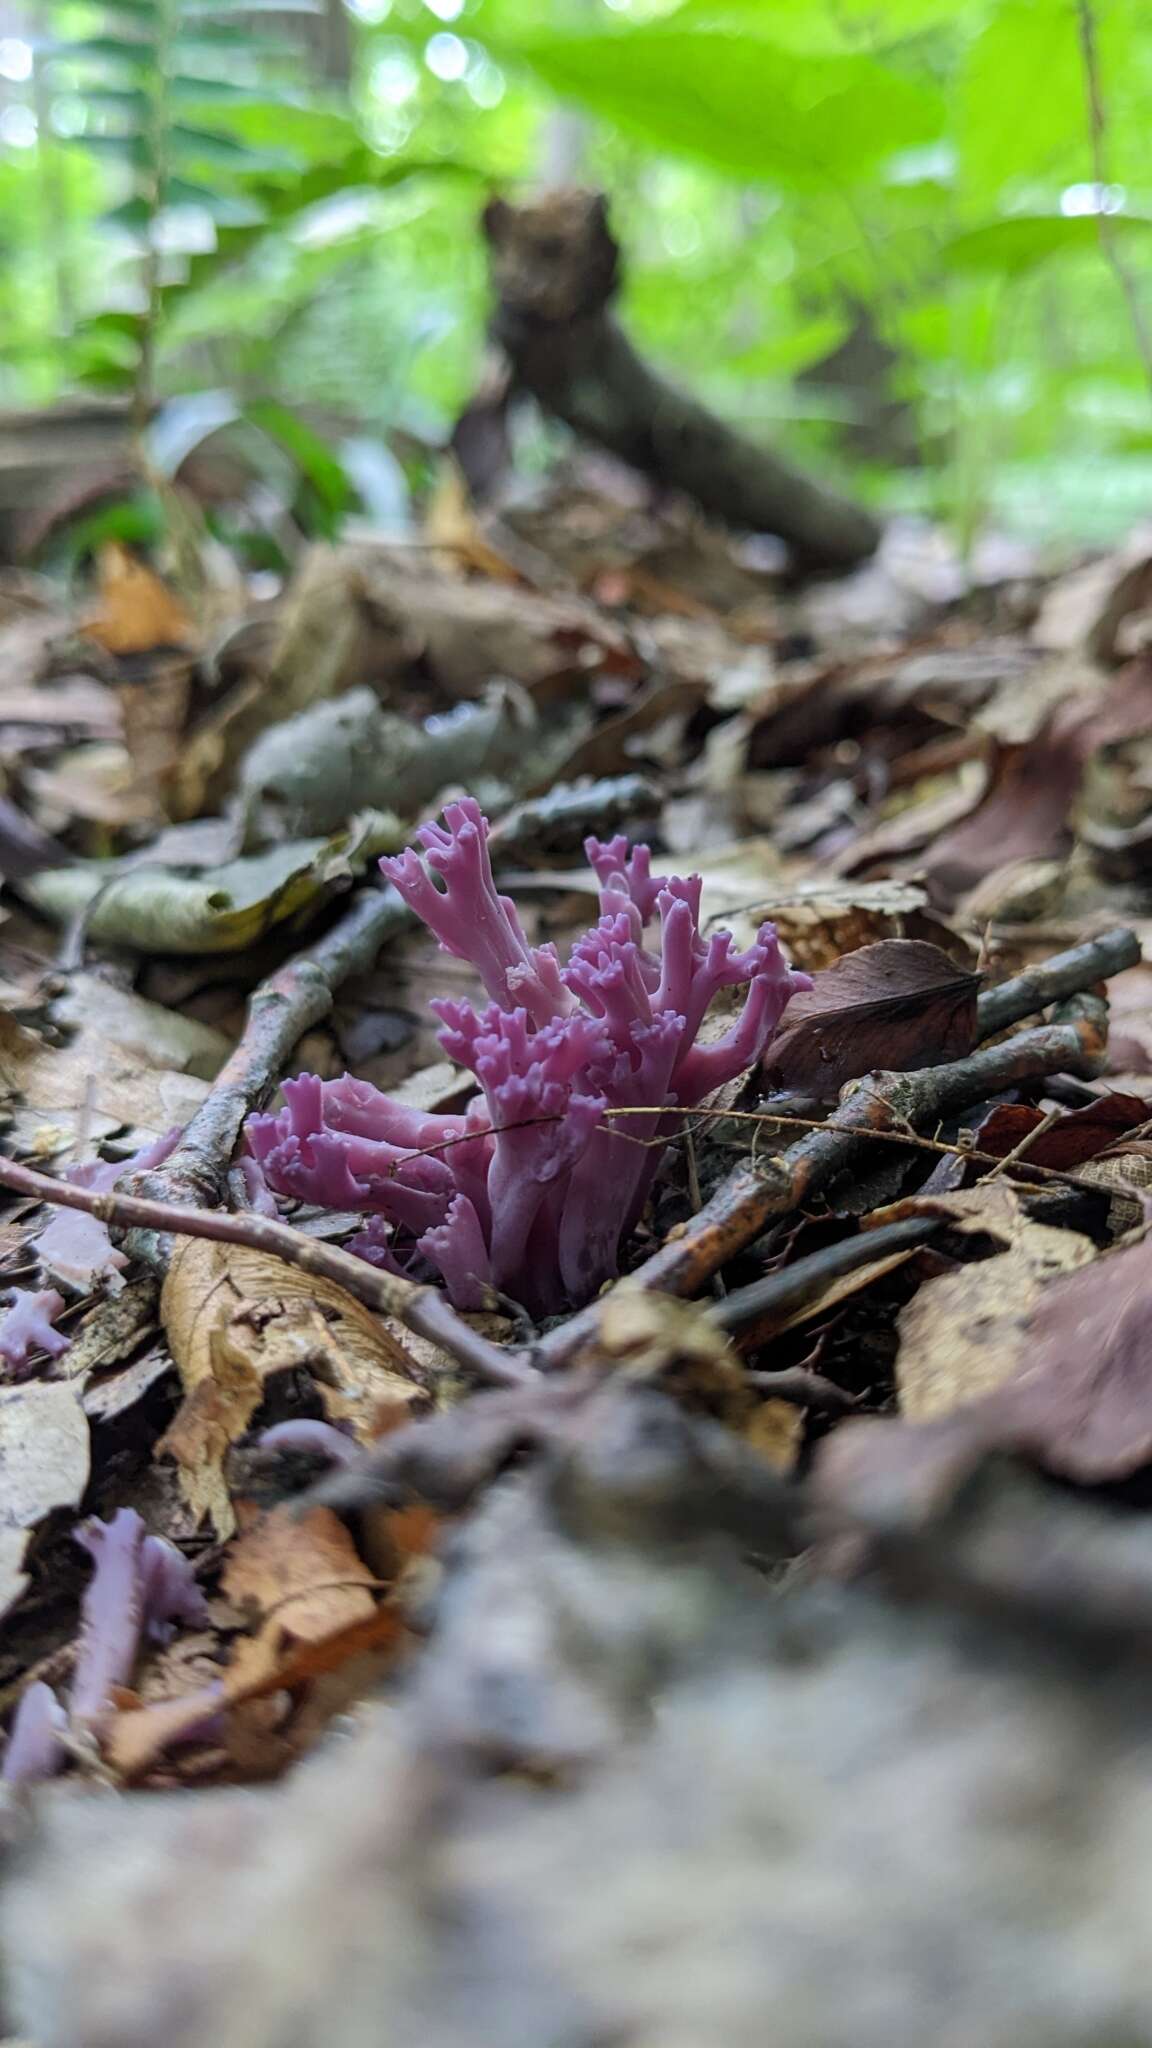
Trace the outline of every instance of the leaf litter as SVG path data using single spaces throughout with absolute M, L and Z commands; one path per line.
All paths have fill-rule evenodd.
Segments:
M 15 1194 L 0 1243 L 8 1341 L 0 1393 L 2 1685 L 18 1779 L 61 1765 L 58 1799 L 35 1813 L 19 1884 L 0 1887 L 0 1945 L 54 1986 L 31 2023 L 38 2041 L 215 2042 L 331 2041 L 598 2038 L 737 2041 L 751 2000 L 787 2039 L 854 2040 L 812 1960 L 830 1934 L 861 1987 L 898 1984 L 885 2039 L 931 2032 L 934 1994 L 893 1934 L 912 1924 L 977 1958 L 958 1991 L 968 2036 L 999 2041 L 998 1930 L 1010 1927 L 1029 2023 L 1043 2031 L 1144 1842 L 1149 1763 L 1119 1672 L 1139 1659 L 1152 1585 L 1148 1062 L 1152 990 L 1140 959 L 1152 704 L 1139 626 L 1147 607 L 1146 543 L 1041 585 L 1029 628 L 1006 581 L 973 591 L 933 537 L 890 539 L 871 569 L 804 591 L 673 509 L 636 507 L 593 463 L 502 507 L 441 489 L 420 552 L 365 540 L 306 552 L 278 601 L 204 609 L 129 550 L 104 555 L 93 599 L 71 606 L 50 587 L 0 630 L 0 752 L 11 809 L 0 996 L 5 1151 L 109 1205 L 94 1216 Z M 453 1312 L 405 1245 L 355 1278 L 340 1260 L 363 1215 L 275 1195 L 236 1139 L 286 1078 L 357 1071 L 438 1127 L 467 1108 L 471 1079 L 421 1032 L 429 993 L 464 1005 L 478 990 L 377 883 L 374 859 L 465 792 L 488 809 L 498 886 L 516 900 L 525 947 L 567 951 L 590 917 L 584 837 L 652 842 L 659 869 L 703 876 L 702 932 L 749 945 L 766 918 L 804 975 L 761 1066 L 661 1125 L 652 1191 L 629 1225 L 619 1281 L 579 1311 L 535 1319 L 506 1288 Z M 137 1606 L 144 1546 L 172 1538 L 188 1598 L 104 1657 L 97 1709 L 69 1726 L 67 1702 L 91 1658 L 93 1619 Z M 1073 1778 L 1090 1869 L 1056 1899 L 1057 1803 Z M 1118 1935 L 1111 1987 L 1144 2040 L 1152 2013 Z M 990 1818 L 1001 1785 L 1028 1778 L 1014 1834 Z M 348 1998 L 341 1928 L 372 1927 Z M 73 1536 L 124 1580 L 110 1605 Z M 173 1791 L 105 1809 L 103 1783 Z M 107 1247 L 86 1265 L 56 1250 L 58 1235 Z M 1110 1643 L 1110 1676 L 1079 1656 L 1085 1639 Z M 170 1211 L 190 1204 L 217 1236 L 192 1236 Z M 1131 1808 L 1110 1865 L 1106 1818 Z M 730 1029 L 722 998 L 699 1043 Z M 1085 2040 L 1116 2017 L 1104 1992 Z

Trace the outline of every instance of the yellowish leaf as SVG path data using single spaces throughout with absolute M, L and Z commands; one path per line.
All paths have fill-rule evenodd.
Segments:
M 146 653 L 161 647 L 181 647 L 195 644 L 196 632 L 185 610 L 161 579 L 118 541 L 106 541 L 97 554 L 98 608 L 84 623 L 85 634 L 114 655 Z

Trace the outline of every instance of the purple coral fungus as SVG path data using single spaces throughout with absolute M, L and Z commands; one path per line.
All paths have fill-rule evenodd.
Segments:
M 10 1305 L 0 1321 L 0 1357 L 20 1375 L 25 1376 L 31 1354 L 38 1350 L 56 1358 L 69 1348 L 71 1339 L 53 1326 L 65 1307 L 64 1297 L 52 1288 L 35 1291 L 14 1287 L 10 1291 Z
M 367 1214 L 368 1222 L 351 1247 L 379 1265 L 422 1257 L 439 1275 L 457 1308 L 479 1308 L 493 1286 L 540 1314 L 582 1304 L 616 1273 L 620 1244 L 639 1220 L 678 1108 L 692 1106 L 761 1059 L 791 995 L 812 985 L 784 961 L 773 925 L 764 924 L 747 952 L 735 952 L 729 933 L 700 933 L 701 880 L 653 877 L 647 847 L 590 840 L 585 848 L 600 885 L 600 917 L 562 967 L 553 947 L 529 945 L 512 901 L 497 892 L 488 853 L 488 824 L 475 800 L 463 799 L 418 832 L 427 864 L 412 850 L 380 864 L 385 875 L 448 952 L 475 965 L 490 1000 L 485 1007 L 444 999 L 433 1002 L 445 1053 L 475 1074 L 481 1093 L 462 1116 L 433 1115 L 408 1108 L 349 1076 L 328 1083 L 308 1074 L 284 1085 L 285 1110 L 247 1121 L 248 1144 L 271 1189 L 282 1195 Z M 696 1038 L 718 990 L 745 987 L 744 1007 L 727 1033 L 701 1045 Z M 644 928 L 658 915 L 659 943 L 647 951 Z

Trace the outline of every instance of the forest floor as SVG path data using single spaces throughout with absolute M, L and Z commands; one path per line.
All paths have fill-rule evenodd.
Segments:
M 257 602 L 222 551 L 186 545 L 178 578 L 107 542 L 86 596 L 17 570 L 0 573 L 1 1076 L 4 1131 L 0 1363 L 0 1706 L 8 1720 L 3 2021 L 42 2048 L 514 2043 L 694 2048 L 789 2044 L 1152 2042 L 1142 1901 L 1152 1821 L 1144 1663 L 1152 1618 L 1152 966 L 1152 539 L 1056 567 L 993 539 L 965 567 L 939 531 L 908 524 L 853 576 L 791 586 L 766 549 L 732 541 L 589 459 L 477 516 L 448 479 L 419 538 L 303 548 L 284 593 Z M 243 1123 L 290 1073 L 354 1074 L 429 1114 L 460 1109 L 471 1085 L 438 1046 L 429 998 L 475 994 L 473 971 L 418 930 L 376 865 L 462 790 L 493 820 L 492 861 L 531 938 L 566 950 L 597 913 L 584 835 L 649 841 L 660 870 L 703 876 L 702 926 L 748 945 L 766 918 L 813 987 L 793 998 L 763 1063 L 678 1120 L 616 1286 L 579 1313 L 534 1322 L 505 1297 L 467 1315 L 342 1250 L 361 1218 L 268 1197 L 238 1160 Z

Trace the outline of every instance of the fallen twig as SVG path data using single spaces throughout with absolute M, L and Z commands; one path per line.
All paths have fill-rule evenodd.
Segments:
M 818 1298 L 830 1282 L 899 1251 L 918 1247 L 942 1228 L 942 1218 L 917 1215 L 839 1241 L 764 1276 L 708 1307 L 705 1312 L 711 1321 L 728 1330 L 770 1317 L 782 1322 L 792 1317 L 797 1309 Z
M 1127 927 L 1117 927 L 1067 950 L 981 994 L 977 1004 L 977 1039 L 982 1042 L 1029 1016 L 1036 1015 L 1053 1004 L 1080 993 L 1141 962 L 1141 946 L 1136 934 Z
M 534 1377 L 528 1360 L 489 1341 L 460 1318 L 437 1287 L 412 1283 L 375 1267 L 338 1247 L 313 1238 L 284 1222 L 250 1212 L 232 1213 L 164 1202 L 114 1191 L 99 1192 L 48 1176 L 16 1162 L 0 1159 L 0 1183 L 23 1196 L 81 1210 L 122 1231 L 146 1231 L 166 1236 L 185 1235 L 241 1245 L 338 1284 L 375 1313 L 393 1316 L 409 1329 L 435 1343 L 480 1380 L 497 1387 L 522 1386 Z
M 1016 1083 L 1056 1071 L 1095 1072 L 1105 1053 L 1107 1009 L 1102 998 L 1081 994 L 1070 999 L 1059 1018 L 943 1066 L 906 1073 L 878 1073 L 862 1078 L 839 1108 L 835 1125 L 814 1129 L 778 1156 L 743 1164 L 728 1176 L 680 1236 L 662 1246 L 625 1284 L 680 1295 L 696 1294 L 723 1264 L 753 1241 L 769 1224 L 801 1208 L 850 1163 L 862 1138 L 874 1132 L 892 1133 L 940 1118 Z M 536 1348 L 537 1361 L 551 1369 L 568 1363 L 596 1333 L 600 1304 L 595 1303 L 544 1337 Z M 1132 934 L 1122 934 L 1134 951 L 1139 952 Z M 1100 978 L 1094 962 L 1091 980 Z

